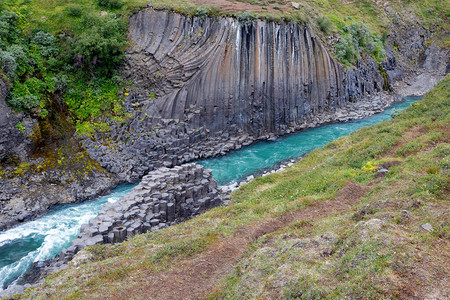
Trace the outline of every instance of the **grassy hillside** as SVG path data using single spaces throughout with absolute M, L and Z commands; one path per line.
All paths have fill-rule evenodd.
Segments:
M 231 205 L 214 209 L 190 221 L 162 230 L 137 236 L 121 244 L 90 247 L 66 269 L 48 277 L 42 287 L 30 289 L 22 298 L 41 297 L 50 298 L 91 299 L 109 297 L 129 298 L 186 297 L 208 297 L 212 299 L 277 298 L 315 299 L 320 298 L 417 298 L 435 297 L 446 300 L 449 295 L 447 280 L 450 276 L 449 241 L 449 219 L 450 97 L 450 77 L 449 75 L 422 100 L 392 119 L 371 127 L 364 128 L 312 152 L 296 164 L 280 173 L 258 178 L 234 192 Z M 381 175 L 376 171 L 384 167 L 390 171 Z

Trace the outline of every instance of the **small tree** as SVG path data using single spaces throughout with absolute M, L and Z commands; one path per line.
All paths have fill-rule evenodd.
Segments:
M 4 42 L 11 43 L 20 36 L 19 32 L 15 26 L 19 17 L 16 13 L 10 12 L 5 10 L 0 13 L 0 39 L 4 41 Z
M 16 77 L 16 73 L 17 65 L 16 61 L 14 57 L 11 52 L 5 51 L 0 51 L 0 68 L 2 71 L 8 78 L 13 79 Z
M 109 15 L 104 17 L 89 16 L 84 21 L 86 24 L 88 29 L 80 35 L 78 39 L 73 40 L 73 52 L 76 65 L 87 68 L 95 67 L 99 69 L 104 73 L 111 74 L 115 67 L 121 63 L 124 50 L 127 44 L 125 37 L 125 27 L 123 23 L 113 15 Z
M 320 30 L 326 34 L 328 34 L 330 30 L 332 25 L 331 21 L 330 21 L 324 16 L 320 16 L 317 20 L 317 24 Z
M 51 34 L 47 32 L 43 31 L 38 31 L 32 40 L 33 43 L 40 47 L 42 56 L 47 57 L 54 56 L 58 54 L 59 52 L 57 39 Z

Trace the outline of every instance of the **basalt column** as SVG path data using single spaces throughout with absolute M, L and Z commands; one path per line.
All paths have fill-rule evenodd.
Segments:
M 126 73 L 137 88 L 131 93 L 129 101 L 141 106 L 149 116 L 185 121 L 195 127 L 207 127 L 211 132 L 226 131 L 232 124 L 255 136 L 271 133 L 281 133 L 286 127 L 303 121 L 309 116 L 333 110 L 363 95 L 355 86 L 367 86 L 359 76 L 358 70 L 352 70 L 351 75 L 329 54 L 320 41 L 306 26 L 290 23 L 278 23 L 259 20 L 247 23 L 242 23 L 232 18 L 211 18 L 189 17 L 162 11 L 144 10 L 131 17 L 129 36 L 132 45 L 128 51 Z

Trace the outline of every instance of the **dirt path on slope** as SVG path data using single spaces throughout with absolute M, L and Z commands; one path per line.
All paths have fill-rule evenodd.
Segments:
M 140 281 L 129 280 L 124 285 L 124 289 L 114 299 L 202 299 L 208 295 L 224 280 L 225 276 L 233 271 L 235 265 L 243 256 L 251 243 L 257 238 L 285 227 L 294 221 L 303 220 L 312 220 L 324 217 L 331 214 L 349 209 L 354 204 L 366 193 L 366 188 L 354 183 L 348 183 L 335 198 L 318 202 L 303 209 L 284 214 L 279 217 L 244 227 L 233 236 L 225 239 L 213 245 L 203 252 L 193 257 L 177 262 L 173 268 L 163 272 L 148 275 L 140 274 Z

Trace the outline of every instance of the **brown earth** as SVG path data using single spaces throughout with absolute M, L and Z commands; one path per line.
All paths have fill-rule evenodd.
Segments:
M 302 5 L 302 1 L 296 0 L 292 1 L 276 0 L 275 3 L 273 2 L 268 5 L 264 5 L 258 4 L 258 1 L 254 1 L 255 4 L 252 4 L 250 0 L 246 1 L 230 0 L 192 0 L 193 3 L 200 5 L 209 5 L 216 6 L 220 7 L 222 11 L 235 12 L 245 11 L 266 12 L 270 12 L 275 13 L 283 11 L 283 12 L 290 11 L 297 11 L 292 4 L 292 2 L 296 2 Z M 385 7 L 392 3 L 392 0 L 388 1 L 384 0 L 369 0 L 379 7 Z M 353 4 L 359 1 L 359 0 L 344 1 L 341 1 L 343 2 L 333 4 L 331 9 L 329 11 L 333 10 L 336 7 L 344 5 L 348 5 Z M 260 3 L 268 1 L 263 0 L 259 0 Z M 274 6 L 280 8 L 275 10 Z
M 163 272 L 148 274 L 130 274 L 125 285 L 126 288 L 112 298 L 115 299 L 202 299 L 214 291 L 224 279 L 227 274 L 231 273 L 235 265 L 245 254 L 251 243 L 260 237 L 283 228 L 295 221 L 316 219 L 347 210 L 365 195 L 367 188 L 355 183 L 348 183 L 343 187 L 338 196 L 330 199 L 314 203 L 306 208 L 284 214 L 276 218 L 254 224 L 243 228 L 233 236 L 218 242 L 205 251 L 191 258 L 183 259 L 174 264 L 173 268 Z
M 244 2 L 224 0 L 193 0 L 192 2 L 199 5 L 211 5 L 220 7 L 222 11 L 235 12 L 245 11 L 268 12 L 280 12 L 280 10 L 284 11 L 295 10 L 292 5 L 290 1 L 279 1 L 275 4 L 271 4 L 266 6 L 262 5 L 253 4 Z M 272 7 L 276 5 L 281 9 L 277 10 Z

